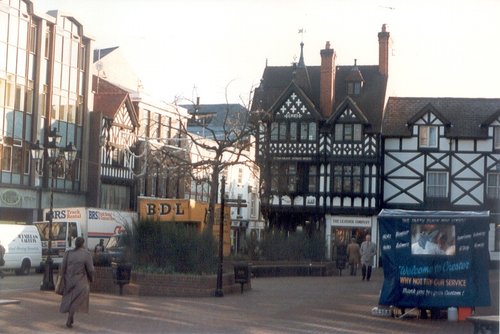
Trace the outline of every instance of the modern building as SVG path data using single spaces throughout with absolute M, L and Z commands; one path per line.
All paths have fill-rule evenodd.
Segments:
M 257 141 L 257 161 L 260 166 L 263 183 L 260 196 L 262 209 L 270 226 L 292 231 L 299 229 L 311 233 L 316 230 L 324 233 L 327 245 L 326 258 L 335 258 L 337 245 L 344 245 L 354 236 L 360 241 L 369 233 L 377 235 L 377 215 L 381 208 L 381 161 L 382 157 L 381 130 L 389 68 L 389 49 L 390 35 L 385 25 L 378 34 L 379 46 L 379 65 L 360 65 L 354 60 L 352 65 L 337 65 L 336 53 L 328 41 L 321 52 L 321 66 L 306 66 L 303 54 L 303 42 L 299 61 L 291 66 L 266 66 L 260 85 L 255 92 L 251 111 L 257 115 L 259 126 Z
M 0 2 L 0 218 L 0 222 L 18 222 L 29 223 L 42 218 L 42 208 L 48 208 L 55 201 L 61 206 L 84 206 L 87 181 L 86 163 L 88 152 L 87 139 L 88 110 L 92 108 L 93 99 L 90 87 L 90 75 L 89 68 L 92 39 L 86 34 L 83 26 L 74 16 L 58 11 L 51 11 L 45 14 L 36 12 L 31 0 Z M 48 153 L 64 153 L 66 147 L 76 151 L 76 160 L 71 164 L 59 155 L 52 159 Z M 36 146 L 43 155 L 38 159 L 34 159 L 30 151 Z
M 489 243 L 491 260 L 500 262 L 500 99 L 474 98 L 434 98 L 390 97 L 385 111 L 382 128 L 384 145 L 383 204 L 383 208 L 417 210 L 490 211 L 490 232 Z

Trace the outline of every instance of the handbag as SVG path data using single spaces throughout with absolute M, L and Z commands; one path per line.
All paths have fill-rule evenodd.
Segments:
M 64 276 L 59 273 L 57 277 L 55 288 L 55 293 L 59 295 L 63 295 L 64 293 L 65 285 L 65 281 Z
M 59 295 L 64 295 L 65 287 L 65 280 L 64 275 L 66 273 L 67 263 L 68 259 L 67 258 L 69 255 L 69 250 L 65 255 L 63 263 L 63 270 L 59 270 L 55 286 L 55 293 Z M 63 275 L 62 273 L 63 271 L 64 273 Z

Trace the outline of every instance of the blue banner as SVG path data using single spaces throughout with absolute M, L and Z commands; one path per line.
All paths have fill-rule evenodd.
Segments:
M 379 304 L 403 307 L 440 308 L 455 307 L 490 306 L 488 233 L 489 229 L 489 212 L 418 211 L 396 210 L 382 210 L 378 217 L 379 224 L 381 259 L 384 272 L 384 281 L 380 297 Z

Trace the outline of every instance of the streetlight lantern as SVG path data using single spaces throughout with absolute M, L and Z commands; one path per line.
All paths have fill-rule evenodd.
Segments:
M 43 156 L 44 149 L 40 144 L 39 140 L 37 140 L 36 143 L 31 145 L 31 155 L 33 160 L 38 161 L 42 160 Z
M 49 133 L 48 135 L 49 141 L 54 143 L 57 147 L 60 144 L 62 137 L 63 136 L 59 135 L 56 128 L 53 128 Z
M 48 133 L 48 142 L 45 148 L 41 146 L 39 140 L 31 146 L 31 152 L 32 158 L 36 164 L 38 172 L 46 148 L 48 157 L 47 162 L 52 170 L 50 188 L 50 207 L 48 217 L 48 226 L 47 257 L 45 261 L 45 267 L 43 280 L 40 289 L 43 290 L 54 290 L 53 271 L 53 261 L 51 257 L 52 253 L 52 233 L 53 213 L 54 179 L 61 169 L 65 171 L 64 167 L 67 163 L 70 171 L 71 169 L 71 165 L 76 160 L 77 150 L 71 141 L 65 148 L 60 148 L 59 146 L 62 136 L 58 135 L 56 127 Z
M 64 150 L 64 155 L 65 159 L 70 165 L 75 161 L 77 153 L 77 150 L 71 141 L 66 147 Z

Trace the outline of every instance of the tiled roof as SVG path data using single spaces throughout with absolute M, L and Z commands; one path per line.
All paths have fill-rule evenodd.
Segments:
M 131 120 L 135 126 L 139 126 L 136 113 L 130 98 L 129 93 L 125 90 L 103 79 L 93 75 L 94 106 L 94 110 L 102 113 L 107 118 L 113 119 L 116 113 L 124 103 L 127 104 L 127 108 L 132 111 L 130 115 Z
M 211 130 L 218 134 L 222 134 L 229 131 L 223 128 L 224 124 L 245 124 L 248 116 L 248 112 L 246 108 L 239 104 L 200 104 L 198 107 L 197 115 L 204 116 L 211 116 L 208 118 L 209 124 L 205 127 Z M 209 134 L 209 132 L 203 130 L 201 126 L 188 123 L 188 131 L 194 133 L 201 135 L 204 133 Z M 190 115 L 194 115 L 195 109 L 195 105 L 181 105 L 181 107 L 186 108 Z
M 306 80 L 296 80 L 298 73 L 293 66 L 280 67 L 268 66 L 264 71 L 260 87 L 256 89 L 252 106 L 252 110 L 262 109 L 267 111 L 287 88 L 292 80 L 293 80 L 304 90 L 314 104 L 317 110 L 320 111 L 320 66 L 308 66 L 307 69 L 310 85 L 310 89 L 301 83 Z M 351 95 L 350 96 L 357 106 L 364 114 L 372 126 L 368 131 L 379 132 L 382 118 L 387 80 L 385 76 L 381 75 L 377 65 L 369 66 L 357 66 L 364 81 L 362 92 L 359 96 Z M 336 66 L 335 93 L 335 102 L 331 114 L 336 110 L 338 106 L 344 103 L 347 96 L 347 79 L 351 72 L 354 66 Z
M 390 97 L 387 103 L 382 126 L 382 135 L 388 137 L 405 137 L 411 135 L 410 129 L 407 124 L 413 120 L 416 115 L 422 112 L 423 109 L 435 110 L 445 119 L 450 122 L 449 126 L 446 131 L 446 136 L 456 138 L 483 138 L 487 136 L 487 128 L 483 125 L 487 125 L 487 120 L 493 120 L 492 115 L 500 113 L 500 99 L 484 98 L 438 98 L 416 97 Z

